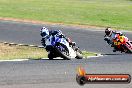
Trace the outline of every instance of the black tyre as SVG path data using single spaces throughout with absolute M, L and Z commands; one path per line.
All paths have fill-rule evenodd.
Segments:
M 58 57 L 57 54 L 56 54 L 53 52 L 52 52 L 48 54 L 48 58 L 51 60 L 52 60 L 57 57 Z
M 60 56 L 61 57 L 66 60 L 70 60 L 71 58 L 69 55 L 69 51 L 67 47 L 64 45 L 60 43 L 57 43 L 55 48 L 58 53 Z
M 82 59 L 83 57 L 82 52 L 78 47 L 74 47 L 74 49 L 76 52 L 76 57 L 74 58 L 78 59 Z
M 54 58 L 52 54 L 49 53 L 48 56 L 49 60 L 53 60 L 53 58 Z
M 76 57 L 74 58 L 78 59 L 82 59 L 83 57 L 82 52 L 78 49 L 76 52 Z
M 132 53 L 132 48 L 131 50 L 128 46 L 124 45 L 123 45 L 125 53 Z

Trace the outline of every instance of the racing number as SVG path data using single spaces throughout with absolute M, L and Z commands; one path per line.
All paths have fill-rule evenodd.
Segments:
M 119 36 L 119 39 L 121 42 L 116 41 L 115 40 L 114 45 L 120 45 L 121 44 L 122 41 L 123 43 L 124 36 Z
M 120 36 L 119 38 L 122 43 L 123 41 L 124 36 Z
M 122 43 L 118 42 L 114 42 L 114 45 L 120 45 Z

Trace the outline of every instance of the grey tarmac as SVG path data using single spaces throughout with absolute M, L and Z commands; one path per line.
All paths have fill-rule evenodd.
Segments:
M 128 74 L 132 75 L 132 56 L 131 54 L 127 54 L 116 52 L 118 53 L 113 53 L 111 48 L 107 45 L 103 39 L 104 33 L 103 31 L 92 29 L 88 29 L 82 28 L 72 27 L 57 25 L 44 25 L 38 24 L 24 23 L 8 21 L 0 21 L 0 41 L 3 42 L 10 42 L 26 44 L 41 45 L 40 42 L 41 36 L 40 38 L 39 31 L 42 26 L 46 26 L 50 29 L 61 29 L 63 33 L 70 37 L 71 37 L 72 41 L 73 39 L 81 49 L 103 54 L 105 56 L 101 57 L 95 57 L 87 59 L 77 60 L 78 59 L 66 60 L 36 60 L 16 61 L 12 61 L 0 62 L 0 88 L 82 88 L 80 87 L 87 88 L 131 88 L 132 84 L 87 84 L 83 86 L 81 86 L 77 84 L 75 79 L 77 71 L 78 66 L 83 66 L 87 73 L 91 73 L 110 74 L 117 74 L 119 73 Z M 129 33 L 125 32 L 126 36 L 132 40 L 132 38 L 131 33 Z

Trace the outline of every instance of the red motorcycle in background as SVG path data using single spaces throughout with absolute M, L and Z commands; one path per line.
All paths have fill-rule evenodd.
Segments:
M 132 41 L 129 40 L 126 36 L 117 34 L 116 37 L 117 35 L 116 39 L 112 39 L 112 43 L 113 42 L 111 46 L 112 47 L 115 49 L 117 50 L 115 51 L 120 51 L 122 53 L 123 52 L 128 53 L 132 53 Z M 105 40 L 107 40 L 106 38 Z

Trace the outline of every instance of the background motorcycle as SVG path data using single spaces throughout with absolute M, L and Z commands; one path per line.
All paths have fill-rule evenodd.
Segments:
M 49 52 L 48 57 L 50 59 L 52 59 L 58 57 L 62 57 L 64 59 L 68 60 L 73 58 L 82 59 L 83 58 L 82 53 L 79 48 L 74 45 L 70 45 L 69 42 L 67 42 L 65 38 L 61 37 L 55 35 L 54 37 L 52 36 L 51 36 L 47 39 L 45 43 L 46 45 L 46 50 Z
M 112 43 L 111 47 L 115 47 L 113 48 L 117 50 L 115 51 L 120 51 L 122 53 L 123 52 L 128 53 L 132 53 L 132 41 L 129 40 L 126 36 L 117 34 L 116 36 L 118 37 L 116 39 L 112 39 Z M 106 36 L 104 40 L 106 41 L 110 41 L 109 40 Z

